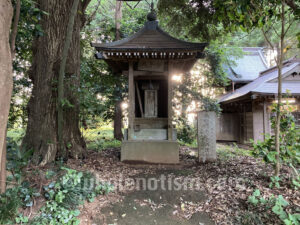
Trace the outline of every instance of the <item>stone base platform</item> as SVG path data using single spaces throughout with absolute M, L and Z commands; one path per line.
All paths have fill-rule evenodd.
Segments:
M 121 153 L 121 161 L 126 162 L 142 162 L 146 163 L 167 164 L 179 164 L 179 145 L 176 141 L 162 140 L 127 140 L 122 142 Z

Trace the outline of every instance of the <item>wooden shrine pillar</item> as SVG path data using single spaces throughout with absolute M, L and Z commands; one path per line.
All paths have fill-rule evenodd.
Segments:
M 173 90 L 172 80 L 173 72 L 173 63 L 174 62 L 170 61 L 168 63 L 168 140 L 173 140 L 173 123 L 172 125 L 173 117 L 173 110 L 172 106 Z
M 134 128 L 135 109 L 135 93 L 134 78 L 133 63 L 131 60 L 129 63 L 129 71 L 128 75 L 129 83 L 128 81 L 129 97 L 129 113 L 128 117 L 129 121 L 128 132 L 128 140 L 132 140 Z

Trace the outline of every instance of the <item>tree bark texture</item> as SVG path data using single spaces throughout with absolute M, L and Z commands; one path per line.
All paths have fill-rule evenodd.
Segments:
M 123 139 L 122 126 L 122 109 L 121 105 L 122 101 L 118 101 L 115 103 L 114 114 L 114 138 L 118 140 L 122 140 Z M 121 38 L 121 31 L 120 31 L 122 15 L 122 2 L 120 1 L 116 1 L 115 16 L 115 22 L 116 36 L 115 40 L 120 40 Z
M 58 111 L 58 134 L 59 148 L 62 153 L 63 157 L 66 158 L 66 152 L 64 144 L 63 136 L 63 123 L 64 119 L 63 114 L 64 108 L 63 104 L 64 96 L 64 82 L 66 63 L 68 55 L 68 51 L 69 51 L 72 38 L 73 31 L 75 19 L 75 17 L 77 13 L 78 5 L 80 0 L 74 0 L 71 11 L 68 23 L 66 37 L 65 42 L 63 47 L 62 58 L 60 66 L 58 82 L 58 99 L 57 103 Z
M 41 25 L 44 35 L 37 37 L 34 42 L 33 47 L 33 60 L 30 72 L 30 77 L 33 83 L 32 95 L 28 104 L 28 122 L 26 134 L 23 141 L 23 148 L 34 150 L 33 163 L 43 165 L 53 161 L 57 156 L 61 156 L 58 140 L 57 105 L 57 88 L 59 74 L 59 70 L 62 58 L 62 53 L 72 6 L 74 0 L 38 0 L 37 2 L 40 9 L 48 13 L 42 16 Z M 79 86 L 80 66 L 80 30 L 84 23 L 84 11 L 89 1 L 80 1 L 75 19 L 71 44 L 68 53 L 68 57 L 66 65 L 65 75 L 64 98 L 71 104 L 64 109 L 63 134 L 63 142 L 67 151 L 67 157 L 79 158 L 85 156 L 85 143 L 80 133 L 79 124 L 79 106 L 77 92 Z
M 13 85 L 12 66 L 12 62 L 11 51 L 9 43 L 9 39 L 11 23 L 13 14 L 13 10 L 12 5 L 10 0 L 1 0 L 0 7 L 0 166 L 1 170 L 0 175 L 1 183 L 1 192 L 5 192 L 6 180 L 6 170 L 5 166 L 6 152 L 6 130 L 7 124 L 11 98 Z
M 122 106 L 121 108 L 122 101 L 117 101 L 115 105 L 114 118 L 114 138 L 118 140 L 122 140 L 123 139 L 122 126 Z
M 6 180 L 7 176 L 6 165 L 6 157 L 7 153 L 6 148 L 6 141 L 4 141 L 3 146 L 3 150 L 1 158 L 1 166 L 0 170 L 1 168 L 0 179 L 0 191 L 1 189 L 0 193 L 4 193 L 6 190 Z M 6 134 L 5 137 L 6 139 Z
M 17 0 L 16 2 L 16 6 L 13 23 L 12 30 L 10 36 L 10 45 L 12 58 L 14 59 L 16 50 L 15 48 L 15 44 L 18 28 L 18 24 L 20 16 L 21 2 L 21 0 Z

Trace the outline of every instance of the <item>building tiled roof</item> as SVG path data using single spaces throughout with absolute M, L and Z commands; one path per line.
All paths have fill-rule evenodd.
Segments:
M 219 102 L 222 103 L 236 101 L 240 98 L 250 93 L 257 94 L 262 94 L 266 95 L 269 94 L 276 95 L 278 91 L 278 85 L 277 81 L 278 75 L 278 68 L 274 67 L 261 72 L 259 77 L 253 81 L 246 85 L 236 90 L 232 93 L 227 94 L 223 96 L 219 99 Z M 282 70 L 283 78 L 284 78 L 295 72 L 299 75 L 300 73 L 300 59 L 292 59 L 285 62 Z M 282 88 L 282 92 L 285 93 L 289 92 L 293 95 L 300 95 L 300 81 L 283 81 Z
M 118 52 L 127 51 L 172 51 L 198 51 L 202 52 L 207 44 L 208 43 L 194 43 L 181 40 L 174 38 L 164 31 L 158 26 L 158 21 L 147 21 L 144 26 L 140 31 L 133 35 L 127 38 L 117 41 L 109 43 L 92 43 L 92 46 L 95 47 L 97 51 L 120 51 Z
M 229 66 L 225 66 L 225 69 L 229 79 L 236 83 L 247 83 L 252 81 L 258 77 L 260 72 L 267 69 L 268 68 L 267 63 L 264 56 L 262 52 L 262 48 L 256 47 L 246 47 L 242 48 L 244 55 L 241 57 L 237 59 L 232 59 L 235 63 L 237 65 Z

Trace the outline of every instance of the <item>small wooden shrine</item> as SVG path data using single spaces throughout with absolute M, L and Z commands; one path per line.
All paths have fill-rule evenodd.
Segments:
M 147 21 L 142 29 L 132 36 L 119 41 L 108 43 L 91 43 L 96 50 L 96 58 L 105 60 L 114 73 L 127 75 L 129 80 L 129 124 L 122 143 L 121 156 L 121 161 L 130 161 L 154 163 L 179 163 L 179 146 L 177 142 L 176 131 L 172 122 L 173 113 L 172 106 L 172 87 L 173 85 L 172 76 L 177 74 L 186 72 L 190 70 L 198 58 L 202 58 L 206 43 L 191 43 L 174 38 L 159 28 L 155 12 L 153 11 L 147 15 Z

